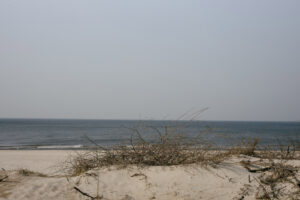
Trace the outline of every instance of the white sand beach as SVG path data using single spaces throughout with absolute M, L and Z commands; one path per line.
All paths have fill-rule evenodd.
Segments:
M 239 199 L 256 199 L 257 191 L 259 188 L 259 183 L 255 180 L 259 173 L 251 173 L 239 164 L 241 160 L 258 160 L 258 159 L 245 156 L 231 158 L 216 167 L 202 167 L 197 165 L 175 166 L 156 166 L 139 168 L 135 166 L 129 166 L 125 168 L 112 167 L 89 171 L 79 176 L 73 177 L 69 177 L 60 170 L 62 164 L 73 151 L 53 150 L 36 150 L 32 151 L 18 150 L 2 150 L 0 153 L 0 168 L 2 168 L 0 178 L 7 176 L 6 180 L 0 182 L 0 199 L 18 200 L 19 199 L 42 200 L 79 199 L 77 200 L 92 199 L 87 196 L 80 193 L 76 188 L 82 192 L 95 198 L 98 192 L 99 199 L 124 200 L 158 199 L 167 200 L 171 200 L 178 199 L 182 200 L 205 199 L 215 200 L 222 199 L 226 200 Z M 19 169 L 25 169 L 36 173 L 28 174 L 20 174 Z M 293 165 L 300 166 L 299 160 L 293 160 Z

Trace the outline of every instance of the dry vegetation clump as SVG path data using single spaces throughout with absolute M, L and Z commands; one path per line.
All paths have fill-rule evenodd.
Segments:
M 0 198 L 6 199 L 11 193 L 11 189 L 14 187 L 15 183 L 12 183 L 14 182 L 10 180 L 11 178 L 8 173 L 7 173 L 5 169 L 2 168 L 2 170 L 0 170 Z
M 272 200 L 275 199 L 292 199 L 290 200 L 299 199 L 300 193 L 299 166 L 295 166 L 288 164 L 286 160 L 270 160 L 266 161 L 266 160 L 253 161 L 247 160 L 249 161 L 241 161 L 241 165 L 245 167 L 249 172 L 254 173 L 259 173 L 258 178 L 254 178 L 258 184 L 257 192 L 256 195 L 256 199 Z
M 243 139 L 236 145 L 228 149 L 228 153 L 232 155 L 245 155 L 259 158 L 264 159 L 272 159 L 291 160 L 300 159 L 300 145 L 298 141 L 290 140 L 289 144 L 287 145 L 282 145 L 278 140 L 278 145 L 272 146 L 260 146 L 259 143 L 259 139 L 257 138 L 246 138 L 248 139 Z
M 274 148 L 269 147 L 265 147 L 261 149 L 255 153 L 255 156 L 264 159 L 276 159 L 291 160 L 300 159 L 300 145 L 295 142 L 296 141 L 292 141 L 291 140 L 290 145 L 278 145 L 279 149 L 280 150 L 274 150 Z
M 229 147 L 228 153 L 232 155 L 243 155 L 252 156 L 256 156 L 256 152 L 259 141 L 259 139 L 255 138 L 251 139 L 250 138 L 246 139 L 242 139 L 240 143 L 237 145 L 230 148 Z
M 137 127 L 132 129 L 133 133 L 127 145 L 117 145 L 110 148 L 105 148 L 99 145 L 89 138 L 87 138 L 94 146 L 94 147 L 76 154 L 70 157 L 65 166 L 65 171 L 69 174 L 76 176 L 92 169 L 110 166 L 116 166 L 125 167 L 129 165 L 146 166 L 165 166 L 191 164 L 197 164 L 215 166 L 229 157 L 236 155 L 244 155 L 261 158 L 267 158 L 271 161 L 277 158 L 284 160 L 289 159 L 295 159 L 299 152 L 296 147 L 291 145 L 286 147 L 280 145 L 280 151 L 275 151 L 270 148 L 265 148 L 262 150 L 259 146 L 259 141 L 257 138 L 247 139 L 242 139 L 239 144 L 227 149 L 216 149 L 215 145 L 212 149 L 212 144 L 201 137 L 201 135 L 193 138 L 187 137 L 183 134 L 178 134 L 175 128 L 174 130 L 165 126 L 164 131 L 154 127 L 150 127 L 157 133 L 155 139 L 146 139 L 146 137 L 140 133 L 140 131 Z
M 8 178 L 8 176 L 5 170 L 6 169 L 1 168 L 3 169 L 0 171 L 0 183 L 3 182 L 5 182 Z
M 273 183 L 287 181 L 288 178 L 291 177 L 295 177 L 295 173 L 299 170 L 297 168 L 291 165 L 289 165 L 285 164 L 281 162 L 279 163 L 272 163 L 271 168 L 270 166 L 269 174 L 265 175 L 266 176 L 261 177 L 261 182 L 268 185 L 272 185 Z
M 118 145 L 108 149 L 99 146 L 92 141 L 96 147 L 90 150 L 79 153 L 69 159 L 66 166 L 67 171 L 73 175 L 77 175 L 82 173 L 91 169 L 115 165 L 123 167 L 130 165 L 145 166 L 165 166 L 187 164 L 192 164 L 196 163 L 206 165 L 215 165 L 227 158 L 225 157 L 231 156 L 227 152 L 215 150 L 212 151 L 209 144 L 200 137 L 190 138 L 188 139 L 181 134 L 177 134 L 174 132 L 169 131 L 170 129 L 165 128 L 165 132 L 155 129 L 158 134 L 154 141 L 152 140 L 147 140 L 142 136 L 137 128 L 136 128 L 130 139 L 129 145 Z
M 47 177 L 47 175 L 37 172 L 34 172 L 27 169 L 20 169 L 16 172 L 20 175 L 25 176 L 34 176 L 43 177 Z
M 299 170 L 299 167 L 297 167 L 283 163 L 284 162 L 280 162 L 278 163 L 272 163 L 272 164 L 269 170 L 259 176 L 259 182 L 260 186 L 256 195 L 257 200 L 258 199 L 297 199 L 300 195 L 300 182 L 297 177 L 298 175 L 297 174 Z
M 241 161 L 241 165 L 245 167 L 249 172 L 254 173 L 261 173 L 256 180 L 259 186 L 256 195 L 256 199 L 268 200 L 283 199 L 289 199 L 294 200 L 299 199 L 300 195 L 300 181 L 299 179 L 300 175 L 299 173 L 300 167 L 289 164 L 289 160 L 295 160 L 300 159 L 299 150 L 299 145 L 295 145 L 297 141 L 290 141 L 290 145 L 285 146 L 280 144 L 276 148 L 272 147 L 259 147 L 257 142 L 253 140 L 253 143 L 246 143 L 243 150 L 238 146 L 233 148 L 233 152 L 238 154 L 242 154 L 254 157 L 260 158 L 260 160 L 250 162 L 250 160 L 246 161 Z

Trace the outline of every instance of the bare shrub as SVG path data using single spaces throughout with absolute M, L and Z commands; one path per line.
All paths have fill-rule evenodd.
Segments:
M 165 166 L 185 164 L 192 164 L 197 163 L 207 165 L 215 165 L 219 163 L 231 154 L 224 151 L 214 150 L 211 149 L 211 145 L 201 137 L 199 136 L 192 138 L 186 138 L 183 134 L 179 134 L 175 131 L 169 128 L 165 127 L 164 132 L 155 127 L 151 127 L 157 134 L 154 140 L 145 139 L 141 134 L 138 128 L 132 128 L 133 133 L 130 138 L 129 145 L 117 145 L 111 148 L 103 148 L 90 139 L 89 140 L 93 143 L 95 147 L 87 151 L 84 151 L 73 156 L 67 161 L 67 171 L 73 175 L 77 175 L 94 168 L 116 165 L 124 167 L 128 165 L 149 166 Z
M 164 166 L 188 164 L 198 164 L 215 166 L 229 157 L 236 155 L 244 155 L 262 158 L 268 158 L 270 161 L 275 158 L 286 159 L 293 159 L 297 153 L 296 147 L 291 145 L 286 147 L 282 146 L 280 150 L 276 152 L 272 149 L 265 148 L 262 150 L 259 146 L 259 141 L 257 138 L 247 139 L 242 139 L 239 144 L 227 149 L 219 149 L 212 145 L 212 143 L 204 139 L 201 134 L 195 137 L 186 137 L 185 133 L 180 128 L 176 127 L 174 128 L 165 126 L 162 130 L 156 127 L 148 127 L 153 130 L 150 135 L 155 137 L 150 138 L 150 139 L 141 134 L 140 128 L 130 128 L 133 132 L 129 140 L 128 144 L 120 145 L 116 145 L 109 148 L 104 148 L 88 137 L 86 138 L 94 146 L 88 150 L 77 153 L 70 157 L 65 166 L 65 171 L 73 175 L 78 175 L 92 169 L 115 165 L 122 167 L 125 167 L 129 165 L 146 166 Z M 152 134 L 154 130 L 155 135 Z

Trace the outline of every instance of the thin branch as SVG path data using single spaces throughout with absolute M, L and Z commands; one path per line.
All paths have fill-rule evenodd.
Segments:
M 104 150 L 108 150 L 107 149 L 101 146 L 91 139 L 85 134 L 84 133 L 84 138 L 89 141 L 89 142 L 93 144 L 99 148 Z
M 6 174 L 6 176 L 0 179 L 0 182 L 4 182 L 6 178 L 7 180 L 8 176 Z
M 80 190 L 78 187 L 74 186 L 73 188 L 77 191 L 83 195 L 88 197 L 92 199 L 90 200 L 96 200 L 97 198 L 98 197 L 93 197 L 87 193 Z

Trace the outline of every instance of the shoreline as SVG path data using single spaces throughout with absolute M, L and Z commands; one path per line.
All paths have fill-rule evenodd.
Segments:
M 90 147 L 79 144 L 77 145 L 52 145 L 40 146 L 36 145 L 28 146 L 17 147 L 13 146 L 0 146 L 0 151 L 48 151 L 46 150 L 53 151 L 84 151 L 93 149 L 98 147 Z M 298 143 L 293 145 L 292 144 L 280 145 L 281 144 L 273 145 L 261 145 L 261 144 L 256 147 L 256 151 L 261 151 L 265 150 L 278 151 L 283 147 L 284 148 L 290 147 L 294 147 L 298 150 L 295 151 L 300 151 L 300 142 L 298 145 Z M 227 150 L 231 148 L 237 147 L 239 144 L 238 141 L 236 144 L 213 146 L 207 149 L 208 150 Z M 108 149 L 116 149 L 121 146 L 123 146 L 121 147 L 130 146 L 130 144 L 125 145 L 121 145 L 115 144 L 116 145 L 111 145 L 107 146 L 103 145 L 103 146 L 99 145 L 100 147 L 104 147 Z M 193 147 L 192 145 L 191 148 Z

